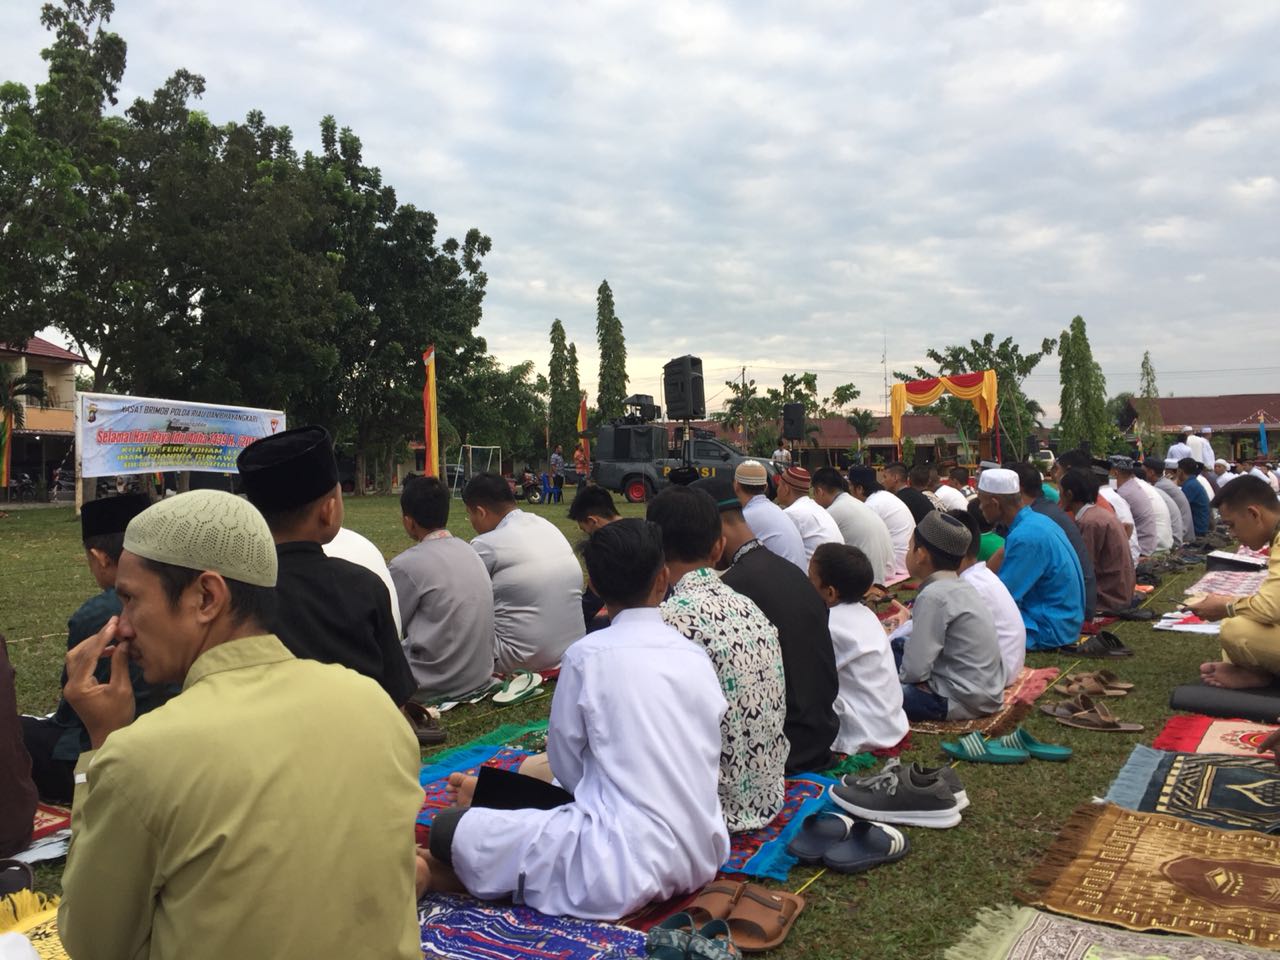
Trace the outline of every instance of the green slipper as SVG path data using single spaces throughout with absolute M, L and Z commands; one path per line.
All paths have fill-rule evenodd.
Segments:
M 1020 727 L 1012 733 L 998 739 L 999 744 L 1003 747 L 1011 749 L 1020 749 L 1025 751 L 1033 758 L 1044 761 L 1063 762 L 1069 760 L 1073 754 L 1073 750 L 1069 747 L 1045 743 L 1039 740 Z
M 493 695 L 493 703 L 500 705 L 509 705 L 518 703 L 537 695 L 538 689 L 544 681 L 541 674 L 523 670 L 517 670 L 502 686 L 501 690 Z
M 975 732 L 967 735 L 956 743 L 945 742 L 941 744 L 942 750 L 954 759 L 967 761 L 1000 764 L 1017 764 L 1026 762 L 1030 757 L 1030 753 L 1025 749 L 1007 747 L 997 741 L 988 741 L 983 739 L 980 733 Z

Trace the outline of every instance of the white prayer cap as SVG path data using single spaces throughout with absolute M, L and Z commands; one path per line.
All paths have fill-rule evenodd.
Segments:
M 994 494 L 1019 494 L 1021 490 L 1018 474 L 1012 470 L 1004 468 L 984 469 L 979 478 L 978 489 L 983 492 Z
M 1215 465 L 1220 465 L 1225 467 L 1229 467 L 1230 465 L 1228 461 L 1221 458 L 1215 459 Z
M 1177 469 L 1178 465 L 1178 459 L 1166 459 L 1164 462 L 1165 469 L 1169 470 L 1173 470 Z

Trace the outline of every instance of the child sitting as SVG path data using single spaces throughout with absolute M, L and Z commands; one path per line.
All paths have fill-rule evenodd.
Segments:
M 830 610 L 828 621 L 839 678 L 839 692 L 834 706 L 841 725 L 832 749 L 841 753 L 850 754 L 896 746 L 906 735 L 909 728 L 893 655 L 885 631 L 874 612 L 860 602 L 875 578 L 869 560 L 861 550 L 848 544 L 820 544 L 809 563 L 809 578 Z

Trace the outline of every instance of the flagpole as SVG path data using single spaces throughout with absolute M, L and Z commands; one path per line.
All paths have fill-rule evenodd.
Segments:
M 435 356 L 435 346 L 431 343 L 423 353 L 425 375 L 423 397 L 424 419 L 424 475 L 434 477 L 440 477 L 438 439 L 437 394 Z

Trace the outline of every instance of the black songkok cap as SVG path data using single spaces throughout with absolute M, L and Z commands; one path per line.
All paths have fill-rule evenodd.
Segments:
M 237 463 L 245 494 L 253 505 L 263 511 L 288 510 L 304 506 L 331 491 L 338 484 L 338 473 L 331 435 L 321 426 L 304 426 L 259 439 L 240 452 Z
M 733 482 L 725 475 L 716 475 L 697 480 L 690 486 L 694 489 L 700 489 L 706 492 L 715 500 L 720 511 L 737 510 L 741 511 L 742 507 L 734 491 Z
M 854 466 L 848 470 L 848 481 L 851 486 L 861 486 L 869 494 L 882 489 L 877 478 L 876 472 L 873 468 L 864 466 Z
M 109 497 L 85 502 L 82 506 L 81 515 L 82 541 L 91 537 L 125 532 L 130 520 L 151 506 L 151 500 L 146 494 L 139 493 Z

